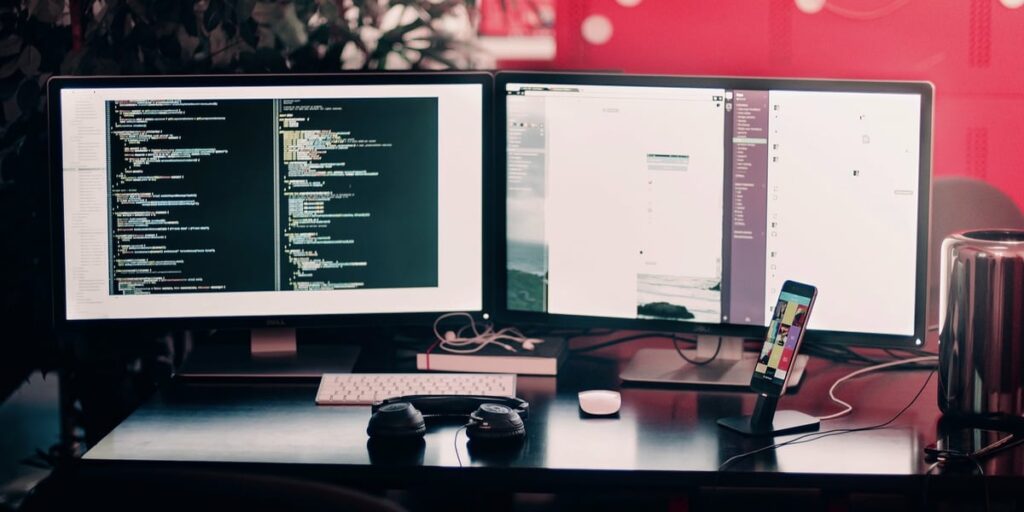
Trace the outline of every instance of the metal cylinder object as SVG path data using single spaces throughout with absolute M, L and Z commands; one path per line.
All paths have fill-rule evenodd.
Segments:
M 939 380 L 938 403 L 944 414 L 970 419 L 1019 421 L 1024 419 L 1024 230 L 976 230 L 954 234 L 943 240 L 941 252 L 939 320 Z

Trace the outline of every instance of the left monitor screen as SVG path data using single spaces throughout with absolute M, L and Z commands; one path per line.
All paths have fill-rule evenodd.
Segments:
M 319 86 L 67 88 L 60 91 L 66 318 L 70 320 L 403 313 L 482 309 L 482 209 L 483 85 L 477 84 Z

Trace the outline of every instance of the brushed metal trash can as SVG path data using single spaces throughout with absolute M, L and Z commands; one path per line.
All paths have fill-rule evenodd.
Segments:
M 939 321 L 939 405 L 944 414 L 971 419 L 1018 420 L 1024 418 L 1024 230 L 972 230 L 951 235 L 943 241 L 941 251 Z

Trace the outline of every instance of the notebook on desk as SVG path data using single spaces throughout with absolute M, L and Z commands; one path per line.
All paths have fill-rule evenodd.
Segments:
M 513 373 L 523 375 L 557 375 L 558 369 L 568 356 L 565 338 L 548 338 L 542 343 L 537 344 L 535 349 L 531 351 L 522 350 L 511 352 L 497 345 L 490 345 L 473 354 L 456 354 L 435 349 L 429 353 L 423 352 L 417 354 L 417 370 L 487 373 Z

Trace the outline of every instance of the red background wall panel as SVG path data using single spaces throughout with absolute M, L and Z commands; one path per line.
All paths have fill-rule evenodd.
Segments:
M 811 15 L 800 11 L 793 0 L 642 0 L 636 7 L 624 7 L 615 0 L 559 0 L 557 16 L 557 56 L 553 62 L 515 67 L 602 70 L 648 73 L 875 79 L 931 80 L 936 86 L 934 151 L 934 175 L 966 175 L 983 179 L 1002 189 L 1024 209 L 1024 75 L 1024 7 L 1010 10 L 997 0 L 828 0 L 825 9 Z M 600 45 L 589 44 L 581 35 L 581 22 L 593 14 L 608 17 L 614 29 L 610 41 Z

